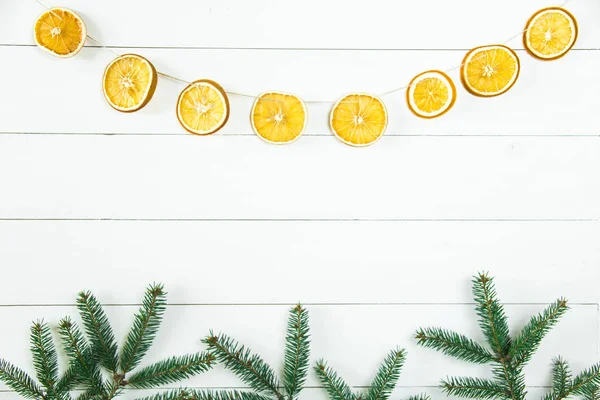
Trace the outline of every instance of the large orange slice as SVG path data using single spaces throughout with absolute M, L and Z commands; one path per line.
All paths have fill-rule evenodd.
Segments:
M 307 120 L 307 111 L 304 102 L 296 96 L 287 93 L 271 92 L 262 94 L 258 97 L 253 106 L 251 113 L 251 123 L 254 130 L 257 135 L 264 140 L 270 143 L 278 144 L 291 143 L 300 137 L 306 128 Z
M 103 79 L 103 90 L 105 98 L 111 107 L 122 112 L 134 112 L 144 107 L 151 99 L 155 91 L 157 83 L 157 72 L 151 63 L 143 57 L 133 54 L 126 54 L 118 57 L 109 64 L 105 71 Z
M 511 89 L 516 82 L 518 78 L 520 70 L 520 62 L 516 53 L 511 49 L 503 45 L 491 45 L 476 48 L 467 53 L 462 63 L 461 70 L 461 79 L 464 86 L 467 91 L 474 95 L 484 97 L 491 97 L 500 95 Z
M 336 137 L 344 143 L 353 146 L 361 147 L 371 145 L 381 138 L 386 129 L 388 120 L 387 111 L 383 102 L 378 98 L 372 95 L 361 93 L 347 95 L 336 103 L 333 108 L 330 115 L 330 126 Z
M 58 57 L 67 58 L 75 55 L 81 50 L 85 42 L 87 33 L 86 27 L 81 17 L 74 12 L 68 9 L 56 7 L 43 12 L 38 18 L 34 26 L 34 36 L 36 44 L 46 51 Z
M 226 93 L 222 87 L 216 82 L 209 80 L 197 80 L 186 87 L 181 93 L 178 99 L 176 112 L 178 119 L 181 124 L 188 132 L 199 135 L 206 135 L 214 133 L 221 129 L 226 123 L 229 117 L 229 101 Z
M 528 22 L 523 35 L 523 39 L 526 50 L 535 57 L 542 60 L 554 60 L 562 57 L 572 49 L 578 37 L 578 26 L 575 17 L 568 11 L 559 7 L 552 7 L 543 9 L 535 13 Z
M 451 78 L 445 73 L 440 71 L 432 70 L 417 75 L 411 82 L 406 93 L 409 109 L 417 116 L 423 118 L 436 118 L 448 112 L 453 106 L 456 100 L 456 88 Z

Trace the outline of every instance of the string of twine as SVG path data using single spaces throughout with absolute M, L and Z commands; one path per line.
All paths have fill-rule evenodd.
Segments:
M 194 85 L 194 82 L 189 81 L 157 70 L 157 74 L 165 78 L 188 85 Z M 118 57 L 122 55 L 99 41 L 88 34 L 86 38 L 97 44 L 96 45 L 100 48 L 109 51 Z M 408 89 L 413 85 L 408 84 L 406 85 L 400 86 L 379 94 L 378 97 L 384 97 L 397 92 Z M 226 90 L 225 92 L 230 96 L 234 96 L 248 98 L 256 100 L 260 96 Z M 337 100 L 304 100 L 305 103 L 316 104 L 332 104 L 337 102 Z M 515 39 L 523 36 L 528 31 L 528 27 L 508 39 L 501 44 L 506 45 Z M 465 66 L 464 62 L 460 64 L 444 70 L 445 73 L 450 73 Z M 49 7 L 40 0 L 35 0 L 38 4 L 50 12 L 51 8 Z M 558 6 L 563 7 L 574 0 L 567 0 Z M 62 19 L 61 17 L 53 13 L 57 18 Z

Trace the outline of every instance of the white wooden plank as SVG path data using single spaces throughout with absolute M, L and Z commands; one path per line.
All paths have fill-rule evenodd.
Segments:
M 363 306 L 310 306 L 311 334 L 311 363 L 320 358 L 327 359 L 352 386 L 368 386 L 379 364 L 389 351 L 399 345 L 409 352 L 401 383 L 408 386 L 433 386 L 448 375 L 463 375 L 492 376 L 488 368 L 457 361 L 443 355 L 416 345 L 413 334 L 418 327 L 434 325 L 456 330 L 482 341 L 472 305 L 447 305 Z M 282 366 L 285 329 L 288 306 L 177 306 L 169 309 L 154 346 L 145 358 L 144 365 L 173 355 L 197 351 L 204 347 L 198 341 L 212 330 L 226 332 L 258 353 L 279 372 Z M 574 370 L 580 370 L 598 361 L 597 305 L 585 306 L 574 306 L 560 324 L 549 334 L 526 369 L 527 384 L 535 387 L 549 383 L 551 359 L 559 354 L 572 361 Z M 76 314 L 73 307 L 1 307 L 0 320 L 11 321 L 12 328 L 6 332 L 0 346 L 0 354 L 28 371 L 32 371 L 28 351 L 28 331 L 31 320 L 42 317 L 54 325 L 62 316 Z M 200 387 L 226 387 L 245 386 L 239 379 L 219 367 L 209 373 L 189 380 L 189 384 Z M 107 313 L 113 324 L 118 338 L 124 337 L 136 308 L 131 306 L 107 307 Z M 543 306 L 510 305 L 505 308 L 515 331 L 524 325 L 531 316 L 542 311 Z M 307 386 L 319 386 L 316 378 L 311 373 Z M 199 283 L 199 291 L 205 284 Z
M 252 137 L 138 136 L 65 136 L 3 135 L 0 139 L 0 183 L 4 193 L 0 204 L 0 218 L 183 219 L 570 219 L 595 219 L 600 215 L 600 183 L 596 176 L 600 166 L 599 137 L 547 138 L 388 137 L 368 149 L 349 148 L 330 137 L 308 137 L 292 146 L 280 147 L 268 145 Z
M 471 303 L 470 277 L 482 269 L 495 275 L 501 300 L 511 303 L 548 303 L 563 295 L 575 303 L 598 302 L 597 288 L 600 284 L 600 254 L 597 243 L 600 232 L 600 222 L 327 222 L 149 221 L 1 221 L 0 226 L 0 263 L 7 271 L 0 297 L 0 304 L 73 304 L 78 290 L 90 289 L 108 302 L 139 303 L 139 293 L 131 288 L 132 282 L 142 285 L 155 281 L 164 282 L 169 289 L 169 302 L 205 304 L 232 303 L 293 303 L 300 300 L 309 303 Z
M 271 0 L 204 0 L 200 1 L 172 0 L 167 3 L 157 0 L 143 2 L 111 0 L 96 2 L 83 0 L 43 0 L 49 6 L 66 6 L 78 11 L 85 20 L 91 36 L 109 45 L 130 46 L 171 46 L 313 48 L 467 48 L 483 44 L 502 42 L 522 31 L 528 18 L 538 9 L 558 4 L 564 1 L 540 0 L 505 0 L 501 7 L 489 0 L 457 0 L 450 2 L 432 0 L 410 1 L 381 0 L 367 6 L 361 0 L 335 0 L 331 1 L 307 0 L 300 3 Z M 0 12 L 10 16 L 0 28 L 0 43 L 32 43 L 31 30 L 36 17 L 43 9 L 33 0 L 4 0 Z M 600 43 L 600 28 L 597 23 L 600 7 L 595 0 L 573 0 L 567 6 L 578 18 L 581 28 L 579 47 L 598 47 Z M 514 45 L 522 47 L 519 39 L 514 39 Z
M 86 49 L 77 58 L 66 60 L 56 59 L 36 48 L 0 47 L 0 59 L 13 61 L 4 64 L 0 82 L 4 95 L 0 97 L 0 132 L 147 134 L 188 134 L 178 123 L 174 109 L 183 84 L 161 78 L 154 98 L 146 108 L 134 114 L 118 113 L 107 104 L 101 92 L 100 83 L 105 66 L 115 56 L 100 49 Z M 295 93 L 307 100 L 335 100 L 350 91 L 380 93 L 407 84 L 415 74 L 431 68 L 443 69 L 460 64 L 465 51 L 395 52 L 344 51 L 332 52 L 317 51 L 213 50 L 185 50 L 129 49 L 124 51 L 142 53 L 149 57 L 160 70 L 190 80 L 207 77 L 219 81 L 227 90 L 255 95 L 268 90 L 281 90 Z M 540 63 L 521 51 L 522 71 L 518 84 L 506 95 L 491 99 L 476 98 L 466 92 L 459 83 L 458 69 L 451 73 L 458 87 L 458 99 L 453 111 L 438 119 L 424 120 L 413 115 L 406 106 L 404 89 L 383 97 L 389 112 L 389 135 L 597 135 L 600 124 L 599 102 L 600 83 L 595 74 L 596 68 L 581 68 L 581 65 L 600 65 L 600 51 L 571 53 L 568 57 L 552 63 Z M 217 134 L 254 135 L 249 122 L 252 99 L 234 96 L 231 100 L 231 116 L 227 126 Z M 331 135 L 327 118 L 332 104 L 309 104 L 307 134 Z

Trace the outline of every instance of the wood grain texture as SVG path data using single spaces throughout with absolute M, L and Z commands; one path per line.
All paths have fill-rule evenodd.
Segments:
M 311 303 L 400 303 L 404 304 L 435 303 L 472 303 L 470 280 L 475 271 L 486 270 L 496 276 L 500 299 L 510 303 L 548 303 L 563 295 L 575 303 L 597 302 L 600 258 L 597 242 L 600 235 L 600 224 L 593 222 L 509 222 L 481 221 L 467 222 L 323 221 L 0 221 L 0 263 L 10 274 L 12 285 L 5 285 L 0 294 L 0 305 L 19 304 L 73 304 L 77 290 L 91 289 L 107 303 L 138 303 L 141 295 L 131 287 L 161 280 L 169 287 L 169 303 L 196 304 L 292 303 L 299 301 Z M 25 286 L 24 282 L 31 276 L 36 277 Z M 53 290 L 47 291 L 48 282 L 52 282 Z M 92 271 L 102 271 L 91 278 Z

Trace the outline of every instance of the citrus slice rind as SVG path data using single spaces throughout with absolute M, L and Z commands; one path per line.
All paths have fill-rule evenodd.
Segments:
M 491 97 L 498 96 L 505 93 L 513 87 L 519 77 L 520 69 L 520 62 L 516 53 L 508 47 L 503 45 L 492 45 L 474 48 L 467 53 L 461 65 L 460 75 L 463 85 L 468 92 L 476 96 L 483 97 Z
M 52 55 L 62 58 L 67 58 L 76 55 L 83 47 L 86 41 L 87 31 L 84 21 L 77 13 L 65 8 L 55 7 L 45 11 L 39 16 L 34 25 L 34 38 L 36 45 Z
M 383 135 L 387 127 L 388 119 L 386 108 L 383 102 L 375 96 L 364 93 L 354 93 L 347 95 L 341 99 L 334 105 L 330 114 L 330 127 L 334 134 L 339 140 L 348 145 L 358 147 L 363 147 L 371 145 L 380 139 Z
M 274 144 L 286 144 L 291 143 L 298 139 L 303 133 L 307 124 L 307 110 L 304 102 L 298 97 L 289 93 L 275 92 L 267 92 L 260 95 L 254 102 L 251 112 L 251 124 L 254 131 L 260 138 L 269 143 Z
M 456 88 L 452 80 L 446 73 L 435 70 L 431 70 L 422 73 L 413 78 L 407 90 L 406 94 L 408 106 L 412 113 L 419 117 L 429 119 L 439 117 L 449 111 L 455 103 L 456 99 Z
M 540 10 L 533 15 L 527 23 L 523 35 L 523 41 L 525 48 L 533 57 L 547 61 L 559 59 L 568 53 L 573 47 L 578 37 L 578 26 L 576 18 L 568 10 L 558 7 L 551 7 Z
M 193 82 L 182 91 L 177 102 L 177 117 L 181 125 L 189 132 L 198 135 L 208 135 L 216 132 L 222 128 L 228 120 L 230 111 L 229 101 L 226 93 L 222 87 L 217 83 L 211 80 L 204 79 Z
M 154 67 L 148 60 L 141 56 L 133 54 L 124 54 L 116 58 L 106 67 L 103 78 L 103 90 L 104 96 L 109 105 L 119 112 L 133 112 L 139 110 L 148 104 L 154 94 L 158 80 L 157 73 Z

